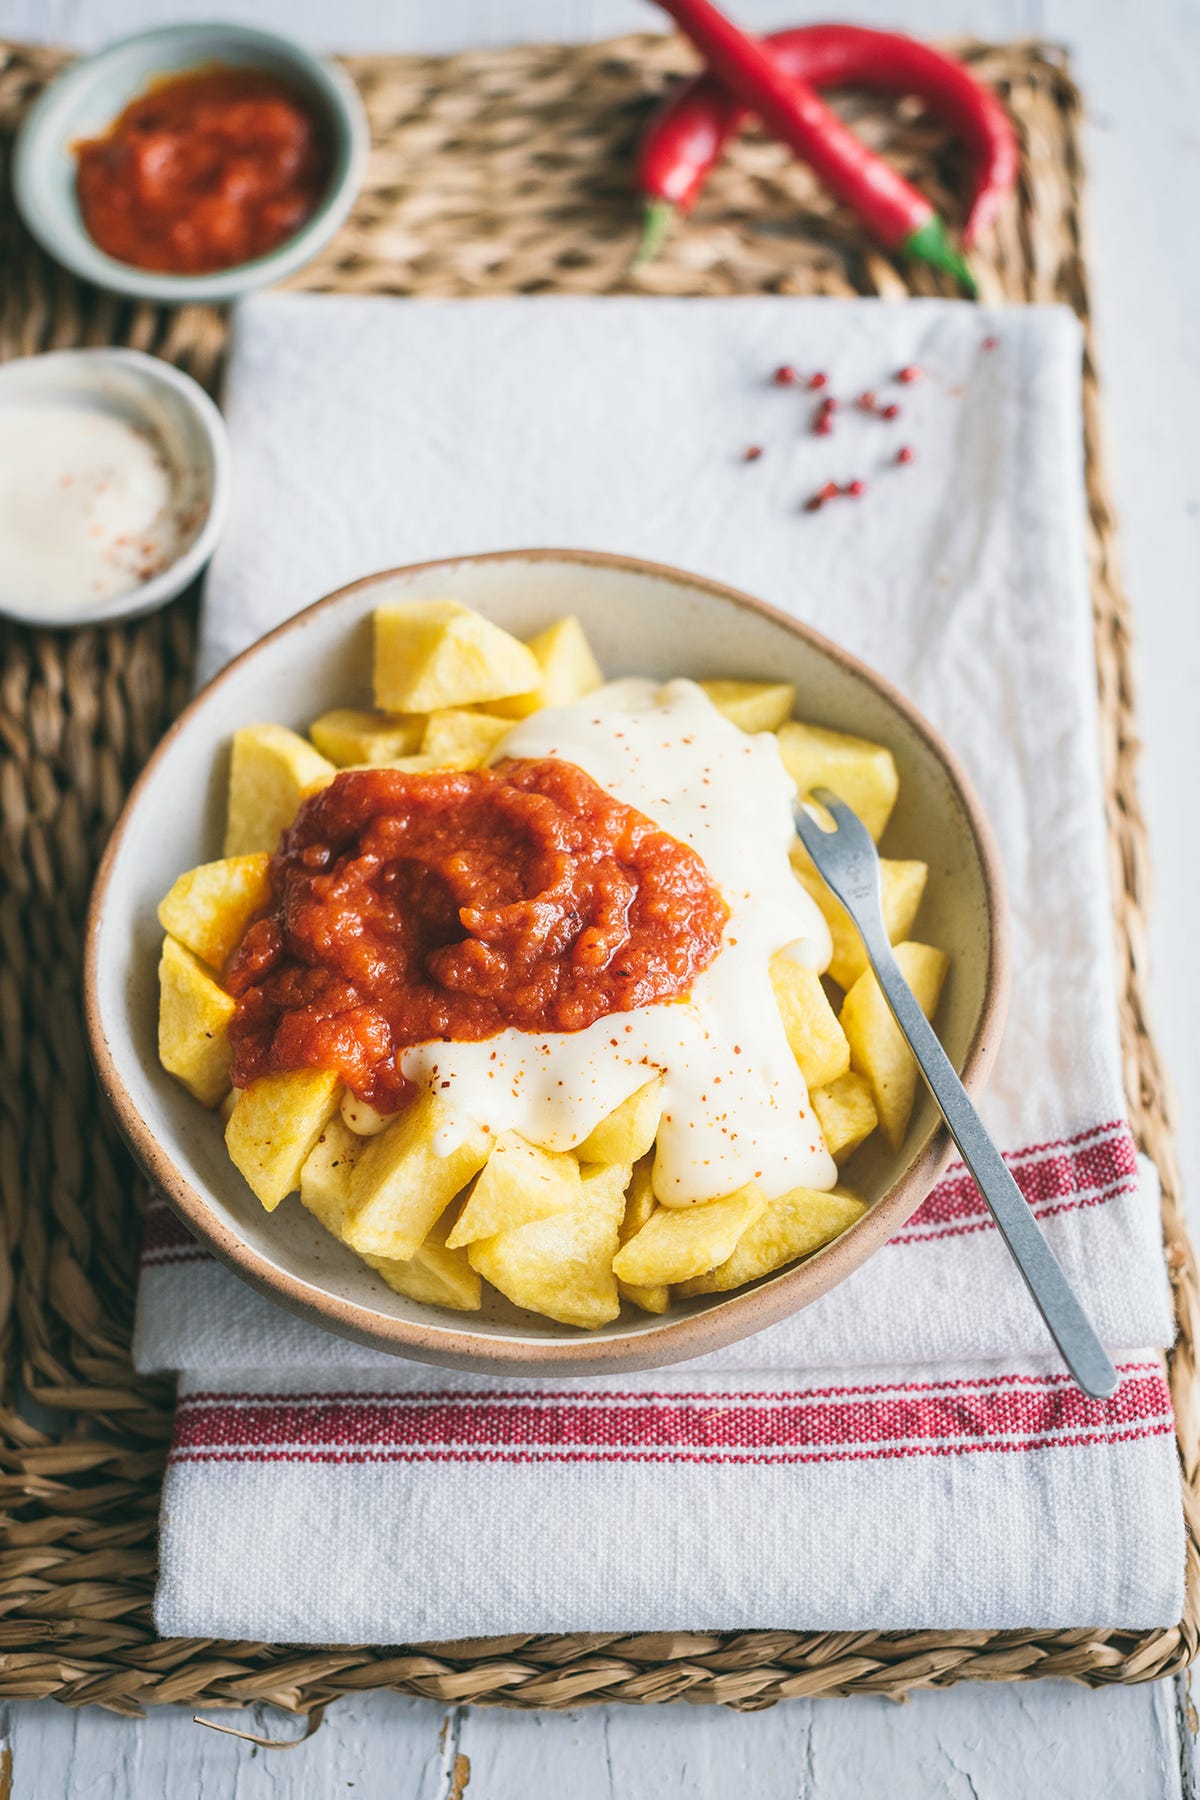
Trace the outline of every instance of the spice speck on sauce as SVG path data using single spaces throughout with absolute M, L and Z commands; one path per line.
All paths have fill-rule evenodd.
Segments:
M 904 445 L 896 452 L 896 462 L 901 465 L 908 465 L 915 461 L 915 451 L 911 445 Z
M 751 463 L 761 459 L 764 453 L 762 446 L 753 444 L 746 447 L 742 455 L 742 460 L 747 463 Z
M 773 372 L 771 379 L 773 385 L 783 387 L 796 385 L 798 378 L 797 371 L 793 366 L 785 364 L 777 367 Z
M 922 379 L 923 371 L 918 365 L 907 365 L 899 370 L 896 375 L 896 380 L 902 384 L 911 385 Z

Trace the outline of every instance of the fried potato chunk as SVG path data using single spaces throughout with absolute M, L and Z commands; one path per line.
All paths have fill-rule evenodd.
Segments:
M 361 1254 L 404 1260 L 413 1257 L 444 1210 L 486 1162 L 494 1139 L 476 1127 L 461 1134 L 440 1096 L 426 1092 L 410 1104 L 378 1135 L 370 1139 L 356 1163 L 349 1210 L 344 1228 L 344 1241 Z M 443 1136 L 456 1146 L 442 1154 Z
M 795 698 L 795 687 L 790 684 L 719 679 L 701 681 L 699 685 L 719 711 L 734 724 L 747 733 L 775 731 L 790 718 Z
M 619 1242 L 622 1247 L 639 1232 L 648 1221 L 656 1206 L 652 1185 L 653 1156 L 646 1153 L 634 1167 L 626 1198 L 625 1212 L 619 1231 Z M 640 1285 L 618 1279 L 618 1288 L 622 1297 L 650 1314 L 663 1314 L 669 1309 L 670 1289 L 666 1284 Z
M 353 1171 L 365 1143 L 346 1124 L 341 1113 L 334 1113 L 325 1124 L 301 1168 L 299 1184 L 301 1203 L 335 1236 L 340 1238 L 349 1204 Z
M 237 1004 L 215 981 L 194 953 L 169 935 L 164 939 L 159 967 L 160 1000 L 158 1026 L 158 1052 L 162 1067 L 177 1078 L 205 1107 L 217 1107 L 228 1089 L 232 1052 L 228 1039 L 228 1026 Z
M 420 774 L 465 769 L 479 766 L 473 756 L 428 755 L 423 752 L 418 752 L 411 755 L 392 758 L 378 763 L 350 764 L 333 773 L 346 774 L 358 771 L 376 772 L 393 770 L 411 774 Z M 306 795 L 329 783 L 330 776 L 306 790 Z
M 471 1243 L 467 1252 L 474 1269 L 517 1305 L 567 1325 L 595 1329 L 617 1318 L 621 1301 L 612 1267 L 625 1205 L 625 1189 L 633 1173 L 628 1165 L 608 1165 L 583 1171 L 580 1196 L 574 1204 L 548 1218 Z
M 230 1157 L 266 1210 L 273 1211 L 287 1194 L 299 1187 L 302 1167 L 339 1106 L 342 1085 L 335 1074 L 320 1069 L 265 1074 L 240 1091 L 226 1127 L 225 1140 Z
M 811 725 L 790 721 L 781 726 L 776 736 L 781 757 L 802 798 L 820 786 L 828 787 L 856 813 L 874 840 L 878 841 L 886 826 L 898 793 L 898 777 L 892 753 L 885 747 L 857 737 Z
M 374 765 L 412 754 L 419 749 L 428 723 L 423 715 L 392 714 L 352 709 L 335 709 L 322 715 L 310 727 L 309 736 L 319 752 L 331 763 L 341 767 L 353 765 Z
M 844 1031 L 826 995 L 817 972 L 780 953 L 770 963 L 770 978 L 789 1044 L 809 1088 L 827 1084 L 843 1074 L 850 1067 L 850 1048 Z
M 810 1089 L 810 1098 L 829 1154 L 840 1164 L 848 1159 L 877 1126 L 878 1117 L 870 1086 L 866 1078 L 852 1068 L 828 1085 Z
M 742 1233 L 762 1215 L 767 1203 L 759 1188 L 750 1184 L 728 1195 L 683 1209 L 658 1207 L 638 1232 L 619 1251 L 612 1266 L 618 1279 L 645 1287 L 686 1281 L 715 1267 L 729 1257 Z
M 792 854 L 793 872 L 820 908 L 829 926 L 833 945 L 833 954 L 826 973 L 844 989 L 848 989 L 868 965 L 866 952 L 856 927 L 817 871 L 803 845 L 798 842 Z M 928 868 L 923 861 L 880 858 L 882 916 L 892 944 L 907 940 L 917 915 L 927 882 Z
M 482 1284 L 478 1273 L 472 1268 L 466 1250 L 447 1248 L 445 1240 L 450 1224 L 444 1216 L 435 1223 L 426 1239 L 409 1260 L 399 1260 L 368 1256 L 363 1258 L 393 1290 L 419 1302 L 458 1311 L 478 1311 L 482 1300 Z
M 413 1257 L 406 1261 L 367 1255 L 361 1258 L 395 1291 L 422 1302 L 465 1311 L 479 1310 L 482 1285 L 463 1252 L 447 1249 L 445 1239 L 450 1223 L 448 1211 L 435 1225 Z M 300 1172 L 300 1195 L 302 1202 L 336 1238 L 344 1242 L 344 1225 L 350 1202 L 354 1169 L 366 1143 L 335 1114 L 323 1131 Z
M 473 768 L 482 766 L 499 740 L 512 729 L 512 721 L 492 714 L 448 707 L 430 714 L 421 747 L 422 754 L 444 764 L 452 762 L 458 767 Z
M 530 1143 L 514 1131 L 499 1135 L 447 1240 L 451 1249 L 547 1218 L 578 1202 L 581 1192 L 580 1167 L 573 1154 L 551 1152 Z
M 601 685 L 604 678 L 578 618 L 568 615 L 528 641 L 528 648 L 539 666 L 539 682 L 531 692 L 506 699 L 495 710 L 511 719 L 520 719 L 543 707 L 568 705 Z
M 681 1283 L 677 1290 L 682 1298 L 736 1288 L 797 1260 L 838 1236 L 866 1210 L 863 1200 L 843 1189 L 829 1192 L 799 1188 L 766 1203 L 765 1211 L 742 1234 L 728 1258 L 713 1270 Z
M 574 1154 L 581 1163 L 634 1163 L 649 1151 L 654 1142 L 662 1112 L 663 1077 L 655 1076 L 632 1094 L 594 1128 L 587 1138 L 576 1147 Z
M 158 920 L 165 930 L 210 967 L 221 971 L 240 941 L 251 918 L 265 906 L 270 895 L 268 872 L 269 856 L 263 853 L 227 858 L 198 866 L 179 876 L 158 907 Z
M 233 737 L 224 856 L 231 858 L 263 852 L 274 853 L 284 830 L 291 824 L 306 792 L 331 779 L 336 770 L 307 740 L 280 725 L 243 726 Z
M 898 1151 L 905 1136 L 914 1101 L 918 1071 L 916 1061 L 896 1023 L 873 973 L 868 970 L 853 985 L 842 1004 L 841 1021 L 849 1042 L 853 1067 L 868 1080 L 881 1126 L 890 1148 Z M 944 951 L 935 947 L 911 941 L 894 946 L 896 959 L 926 1017 L 932 1019 L 936 1010 L 950 960 Z
M 374 615 L 375 646 L 374 683 L 376 706 L 385 711 L 407 713 L 456 708 L 532 691 L 539 685 L 541 670 L 533 651 L 491 621 L 451 600 L 425 600 L 386 604 L 377 608 Z

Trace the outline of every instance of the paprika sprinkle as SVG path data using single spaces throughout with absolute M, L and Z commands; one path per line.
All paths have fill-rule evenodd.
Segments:
M 329 181 L 332 158 L 319 120 L 290 86 L 267 70 L 211 66 L 158 81 L 126 107 L 103 136 L 77 145 L 77 191 L 84 224 L 100 250 L 126 264 L 159 272 L 201 274 L 228 268 L 264 255 L 294 234 L 313 214 Z

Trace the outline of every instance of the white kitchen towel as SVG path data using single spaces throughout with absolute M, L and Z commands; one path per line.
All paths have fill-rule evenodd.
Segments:
M 513 1386 L 410 1367 L 334 1339 L 277 1311 L 188 1243 L 161 1205 L 151 1210 L 136 1345 L 139 1367 L 181 1371 L 181 1406 L 164 1499 L 158 1627 L 169 1632 L 351 1642 L 522 1630 L 775 1626 L 1147 1625 L 1176 1617 L 1182 1600 L 1182 1524 L 1169 1405 L 1155 1353 L 1172 1334 L 1153 1171 L 1137 1158 L 1124 1121 L 1083 533 L 1078 328 L 1063 310 L 764 299 L 713 301 L 552 300 L 445 303 L 268 296 L 239 308 L 226 390 L 239 500 L 209 580 L 201 655 L 206 673 L 299 605 L 373 567 L 481 549 L 559 542 L 645 554 L 731 581 L 813 622 L 896 680 L 944 731 L 969 768 L 1000 841 L 1013 911 L 1014 990 L 1006 1037 L 984 1110 L 1059 1254 L 1127 1375 L 1112 1402 L 1085 1402 L 1060 1376 L 1045 1333 L 968 1177 L 952 1170 L 908 1227 L 852 1279 L 793 1320 L 670 1375 Z M 832 435 L 814 435 L 805 376 L 821 370 L 841 403 Z M 810 512 L 803 502 L 830 480 L 867 486 Z M 892 422 L 853 404 L 866 389 L 901 409 Z M 782 362 L 802 373 L 792 388 L 768 380 Z

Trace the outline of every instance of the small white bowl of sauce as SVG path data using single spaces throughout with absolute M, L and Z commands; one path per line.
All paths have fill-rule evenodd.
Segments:
M 141 615 L 175 597 L 196 577 L 213 552 L 226 516 L 230 451 L 219 409 L 195 381 L 157 358 L 126 349 L 65 350 L 16 360 L 0 367 L 0 614 L 35 625 L 68 628 Z

